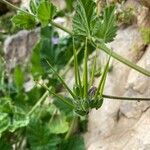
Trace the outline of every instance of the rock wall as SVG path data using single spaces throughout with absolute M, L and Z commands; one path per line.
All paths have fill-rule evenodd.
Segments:
M 89 115 L 88 132 L 84 135 L 86 144 L 87 150 L 150 150 L 150 101 L 129 101 L 113 100 L 105 99 L 102 107 L 98 110 L 92 110 Z M 143 41 L 139 32 L 139 26 L 143 26 L 150 27 L 150 18 L 148 14 L 149 10 L 143 7 L 140 7 L 140 12 L 137 18 L 137 23 L 131 26 L 125 28 L 118 31 L 116 39 L 111 43 L 109 45 L 114 51 L 127 58 L 138 65 L 150 71 L 150 45 L 145 45 Z M 115 60 L 112 61 L 113 69 L 109 74 L 105 88 L 105 93 L 110 95 L 132 97 L 150 97 L 150 78 L 143 75 L 137 72 L 122 64 Z M 95 82 L 95 86 L 98 82 L 98 78 Z

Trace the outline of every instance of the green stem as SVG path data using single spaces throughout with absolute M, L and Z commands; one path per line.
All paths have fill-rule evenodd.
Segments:
M 65 82 L 61 77 L 55 70 L 50 63 L 46 60 L 47 64 L 49 65 L 52 70 L 56 75 L 63 85 L 68 91 L 73 98 L 76 98 L 75 94 L 74 94 Z
M 29 116 L 33 113 L 40 104 L 45 100 L 49 93 L 47 90 L 43 95 L 38 101 L 32 108 L 28 113 Z
M 60 29 L 69 34 L 73 36 L 73 33 L 71 31 L 64 27 L 52 21 L 51 20 L 50 24 Z
M 96 69 L 96 64 L 97 54 L 97 50 L 96 48 L 96 53 L 94 59 L 91 73 L 90 82 L 90 87 L 93 86 L 94 78 L 95 73 Z
M 74 132 L 78 122 L 78 117 L 74 117 L 71 123 L 71 125 L 68 132 L 67 133 L 65 137 L 65 140 L 67 140 L 73 133 Z
M 150 98 L 138 98 L 124 97 L 120 97 L 116 96 L 106 95 L 103 94 L 102 97 L 105 98 L 117 100 L 127 100 L 140 101 L 150 101 Z
M 84 62 L 84 66 L 83 75 L 83 80 L 84 94 L 84 96 L 85 100 L 88 96 L 88 69 L 87 65 L 88 59 L 88 55 L 87 42 L 87 37 L 86 40 L 85 45 L 84 56 L 84 60 L 83 58 Z
M 49 121 L 49 124 L 52 123 L 53 120 L 56 113 L 57 113 L 57 109 L 56 108 L 53 112 L 51 117 Z
M 102 95 L 104 88 L 105 83 L 107 74 L 108 73 L 110 58 L 111 57 L 110 55 L 106 65 L 101 78 L 99 83 L 98 88 L 94 97 L 94 99 L 98 99 L 97 98 L 99 94 L 102 98 Z
M 76 69 L 78 69 L 77 56 L 74 42 L 74 37 L 73 40 L 73 50 L 74 62 L 74 66 L 75 80 L 75 84 L 78 85 L 78 70 Z
M 61 75 L 62 76 L 63 76 L 68 72 L 70 68 L 69 68 L 74 59 L 74 56 L 72 56 L 69 61 L 66 65 L 65 68 L 66 68 Z M 83 47 L 84 44 L 82 43 L 80 48 L 79 49 L 76 53 L 77 57 L 78 55 L 81 51 Z M 81 80 L 80 81 L 81 83 Z
M 81 83 L 80 75 L 78 62 L 77 55 L 77 53 L 74 42 L 74 37 L 73 39 L 73 50 L 74 64 L 75 77 L 75 81 L 76 85 L 79 85 L 80 86 L 80 90 L 82 86 Z M 78 51 L 79 51 L 79 50 L 78 49 Z
M 120 55 L 116 53 L 107 47 L 104 43 L 100 43 L 98 46 L 99 48 L 109 55 L 110 55 L 111 52 L 111 56 L 117 60 L 128 66 L 133 69 L 149 77 L 150 77 L 150 72 L 147 70 L 133 63 Z
M 61 96 L 60 96 L 57 94 L 53 92 L 45 85 L 43 85 L 39 83 L 36 84 L 38 84 L 44 88 L 51 94 L 56 97 L 60 100 L 67 104 L 72 110 L 74 107 L 74 105 L 66 100 L 66 99 Z

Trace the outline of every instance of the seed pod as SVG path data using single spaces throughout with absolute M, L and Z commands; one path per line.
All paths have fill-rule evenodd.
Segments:
M 94 86 L 90 88 L 88 92 L 89 97 L 92 98 L 93 98 L 96 92 L 97 88 Z

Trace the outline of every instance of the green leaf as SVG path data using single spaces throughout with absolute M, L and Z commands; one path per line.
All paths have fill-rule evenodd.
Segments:
M 73 19 L 73 27 L 74 35 L 88 38 L 95 37 L 102 39 L 104 42 L 108 42 L 112 41 L 116 34 L 117 28 L 116 29 L 115 19 L 116 21 L 114 13 L 115 7 L 111 5 L 105 8 L 103 13 L 102 16 L 98 16 L 96 13 L 96 6 L 95 2 L 92 1 L 94 0 L 78 0 L 77 3 L 76 11 L 75 15 Z
M 18 113 L 14 115 L 12 119 L 12 123 L 10 127 L 9 131 L 14 132 L 16 129 L 27 126 L 29 123 L 29 117 L 24 114 L 20 114 Z
M 37 6 L 35 2 L 35 0 L 30 0 L 30 6 L 29 4 L 31 12 L 34 14 L 36 14 L 37 10 Z
M 12 18 L 12 22 L 17 26 L 21 28 L 29 29 L 33 29 L 34 28 L 36 24 L 36 20 L 35 17 L 27 13 L 23 12 L 20 12 Z
M 41 2 L 38 7 L 37 12 L 37 16 L 40 21 L 44 26 L 47 25 L 48 25 L 48 24 L 53 18 L 56 12 L 56 7 L 51 3 L 45 0 Z
M 61 147 L 61 150 L 85 150 L 86 149 L 85 146 L 83 137 L 79 136 L 74 136 L 76 137 L 73 137 L 69 139 L 66 141 L 64 141 L 60 147 Z
M 11 145 L 8 145 L 10 144 L 5 141 L 6 140 L 0 139 L 0 150 L 12 150 L 12 149 Z
M 69 108 L 67 104 L 62 101 L 60 101 L 56 98 L 55 97 L 54 103 L 57 108 L 62 112 L 60 113 L 63 113 L 67 116 L 71 116 L 72 118 L 73 114 L 73 109 L 70 108 L 70 106 Z M 70 102 L 73 100 L 67 97 L 65 97 L 66 100 Z
M 97 33 L 97 37 L 104 40 L 104 42 L 109 42 L 113 41 L 113 40 L 116 35 L 117 29 L 116 24 L 116 20 L 114 12 L 115 11 L 115 7 L 112 5 L 109 6 L 104 9 L 103 16 L 102 16 L 103 18 L 101 22 L 99 24 L 99 28 Z
M 4 98 L 0 98 L 0 113 L 8 113 L 8 114 L 12 113 L 13 109 L 13 105 L 10 98 L 6 97 L 2 97 Z
M 41 59 L 40 55 L 41 47 L 41 42 L 38 42 L 32 51 L 31 61 L 32 65 L 32 66 L 31 70 L 33 75 L 36 76 L 43 75 L 44 74 L 44 70 L 41 65 Z
M 10 119 L 7 113 L 0 113 L 0 137 L 1 135 L 1 134 L 9 128 L 10 123 Z
M 30 124 L 27 129 L 27 138 L 28 136 L 27 140 L 31 148 L 31 150 L 51 150 L 56 149 L 57 144 L 61 143 L 60 142 L 60 138 L 58 136 L 50 134 L 48 126 L 45 124 L 41 124 L 43 123 L 37 120 L 32 120 L 30 123 Z
M 96 4 L 91 0 L 78 0 L 77 3 L 76 9 L 76 13 L 73 19 L 73 30 L 75 35 L 84 36 L 84 37 L 88 36 L 86 37 L 91 37 L 92 33 L 93 32 L 94 32 L 96 25 L 96 11 L 95 13 Z
M 16 67 L 14 71 L 14 80 L 15 84 L 19 90 L 20 89 L 23 87 L 24 79 L 24 74 L 21 68 L 20 67 Z
M 69 128 L 69 125 L 67 121 L 66 120 L 65 116 L 60 115 L 56 115 L 56 117 L 55 115 L 53 119 L 49 124 L 50 133 L 57 134 L 62 134 L 67 132 Z

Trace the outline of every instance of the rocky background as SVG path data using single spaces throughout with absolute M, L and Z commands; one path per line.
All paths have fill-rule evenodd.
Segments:
M 103 106 L 98 110 L 92 110 L 89 115 L 88 128 L 87 132 L 84 136 L 86 144 L 87 150 L 150 150 L 150 102 L 142 101 L 131 101 L 111 100 L 105 99 Z M 150 38 L 150 1 L 148 0 L 136 1 L 138 0 L 127 0 L 124 5 L 123 9 L 128 10 L 128 8 L 132 8 L 135 11 L 131 12 L 129 16 L 118 12 L 118 21 L 120 28 L 118 31 L 116 39 L 111 43 L 109 45 L 113 50 L 132 61 L 138 65 L 150 71 L 150 44 L 149 46 Z M 112 65 L 113 69 L 109 74 L 107 80 L 105 91 L 106 94 L 119 96 L 138 97 L 150 97 L 150 78 L 147 77 L 137 72 L 122 64 L 115 60 L 112 60 Z M 31 50 L 35 43 L 39 37 L 39 30 L 37 29 L 34 31 L 21 31 L 18 33 L 7 38 L 4 43 L 4 52 L 6 56 L 7 60 L 8 68 L 12 68 L 17 63 L 23 63 L 30 55 Z M 56 5 L 60 6 L 61 8 L 65 7 L 64 0 L 57 1 L 59 2 L 54 1 Z M 27 1 L 22 1 L 22 7 L 27 7 Z M 7 12 L 8 8 L 6 7 L 1 13 Z M 12 2 L 18 4 L 19 1 L 12 0 Z M 122 9 L 123 6 L 118 6 L 118 9 Z M 98 79 L 95 79 L 95 85 L 97 84 Z M 64 5 L 62 7 L 62 2 Z

